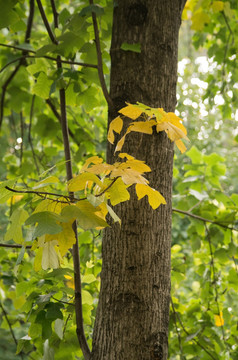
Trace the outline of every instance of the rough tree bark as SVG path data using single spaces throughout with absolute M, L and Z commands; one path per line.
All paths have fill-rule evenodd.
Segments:
M 116 224 L 105 231 L 103 239 L 103 266 L 101 276 L 102 281 L 93 339 L 92 360 L 147 360 L 151 359 L 164 360 L 168 358 L 168 334 L 170 291 L 170 261 L 171 217 L 172 209 L 171 200 L 173 157 L 173 145 L 164 133 L 149 135 L 136 134 L 128 135 L 124 151 L 147 163 L 152 169 L 148 176 L 151 186 L 159 190 L 167 201 L 167 205 L 161 205 L 155 212 L 149 207 L 147 199 L 137 200 L 135 193 L 131 190 L 131 201 L 116 206 L 116 211 L 122 220 L 122 227 Z M 125 101 L 133 103 L 138 101 L 153 107 L 162 107 L 167 111 L 174 111 L 176 103 L 178 34 L 181 21 L 181 12 L 187 0 L 118 0 L 114 8 L 111 50 L 111 74 L 110 95 L 117 111 L 125 105 Z M 141 53 L 120 50 L 122 43 L 141 43 Z M 113 147 L 108 147 L 108 162 L 114 161 Z M 115 112 L 109 114 L 109 122 L 116 116 Z

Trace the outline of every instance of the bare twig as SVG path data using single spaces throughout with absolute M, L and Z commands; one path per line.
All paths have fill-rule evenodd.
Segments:
M 109 110 L 115 108 L 112 100 L 107 89 L 107 87 L 105 81 L 103 70 L 103 66 L 101 48 L 97 20 L 95 12 L 92 9 L 92 18 L 94 30 L 95 40 L 96 50 L 97 54 L 98 70 L 98 74 L 102 89 L 104 96 L 107 102 Z M 93 0 L 89 0 L 90 5 L 93 5 Z
M 22 247 L 22 245 L 10 244 L 8 244 L 0 243 L 0 247 L 9 248 L 17 249 L 21 249 Z M 33 247 L 30 245 L 25 246 L 26 249 L 30 249 Z
M 216 221 L 210 220 L 194 214 L 189 212 L 174 208 L 171 210 L 174 212 L 180 213 L 187 216 L 191 217 L 206 223 L 211 223 L 217 225 L 226 229 L 237 231 L 238 231 L 238 229 L 234 227 L 230 227 L 221 223 L 220 223 Z
M 22 166 L 23 154 L 23 148 L 24 142 L 23 144 L 24 132 L 24 124 L 22 110 L 20 113 L 20 122 L 21 136 L 20 151 L 20 167 Z
M 60 203 L 71 203 L 87 200 L 87 197 L 81 198 L 75 198 L 74 196 L 70 195 L 70 196 L 54 193 L 41 191 L 25 190 L 18 190 L 5 186 L 6 189 L 12 192 L 16 193 L 33 194 L 46 198 L 47 195 L 52 196 L 65 198 L 68 201 L 64 201 L 51 199 L 48 200 L 56 201 Z M 115 178 L 114 178 L 112 182 L 102 191 L 98 194 L 95 195 L 95 197 L 99 197 L 103 195 L 106 191 L 111 188 L 111 187 L 116 181 L 119 177 L 119 176 Z M 72 193 L 73 192 L 69 193 L 72 194 Z
M 35 95 L 33 95 L 32 100 L 30 112 L 29 130 L 28 133 L 28 141 L 30 145 L 34 161 L 34 162 L 38 175 L 40 174 L 39 167 L 37 163 L 37 160 L 33 145 L 33 144 L 31 136 L 31 129 L 32 125 L 33 113 L 34 109 Z
M 57 110 L 55 106 L 50 99 L 46 99 L 46 102 L 49 106 L 56 117 L 61 124 L 61 117 Z M 69 134 L 70 136 L 77 145 L 80 146 L 80 145 L 73 132 L 69 129 L 68 128 Z
M 26 54 L 20 58 L 14 60 L 5 65 L 0 71 L 0 73 L 6 68 L 13 63 L 22 60 L 20 59 L 30 58 L 34 58 L 32 59 L 39 58 L 45 58 L 56 62 L 59 60 L 58 59 L 51 56 L 43 55 L 27 55 L 27 53 L 31 53 L 36 54 L 36 51 L 32 50 L 28 50 L 20 47 L 6 44 L 0 43 L 0 46 L 11 48 L 18 50 L 20 50 L 26 52 Z M 97 65 L 88 63 L 78 62 L 79 61 L 64 60 L 60 59 L 60 62 L 64 64 L 75 65 L 76 65 L 93 68 L 97 69 L 98 67 Z
M 41 0 L 36 0 L 37 2 L 38 7 L 43 21 L 49 36 L 52 42 L 57 45 L 58 43 L 58 42 L 51 28 L 47 18 L 41 2 Z
M 0 303 L 0 307 L 2 310 L 2 312 L 4 316 L 9 327 L 9 329 L 11 333 L 13 339 L 16 346 L 18 345 L 18 343 L 13 330 L 11 323 L 8 317 L 8 315 L 3 306 L 1 302 Z M 20 355 L 23 360 L 23 355 L 22 353 L 18 354 Z

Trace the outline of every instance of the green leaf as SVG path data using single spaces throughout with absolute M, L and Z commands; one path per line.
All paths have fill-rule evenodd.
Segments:
M 0 29 L 6 27 L 8 27 L 13 24 L 19 21 L 20 19 L 16 11 L 13 10 L 13 7 L 16 2 L 16 1 L 9 0 L 7 1 L 1 0 L 0 3 Z
M 42 269 L 44 270 L 48 270 L 46 269 L 51 268 L 55 269 L 58 268 L 60 263 L 58 254 L 57 253 L 55 249 L 55 245 L 57 245 L 57 241 L 47 241 L 43 246 L 42 261 L 41 260 Z
M 15 195 L 14 194 L 14 193 L 9 190 L 8 191 L 5 187 L 7 186 L 11 188 L 12 188 L 16 181 L 17 180 L 8 180 L 0 183 L 0 204 L 3 203 L 4 203 L 10 198 Z
M 24 243 L 23 242 L 22 225 L 28 217 L 28 213 L 23 209 L 21 208 L 17 208 L 13 213 L 10 219 L 11 220 L 11 224 L 8 229 L 7 233 L 5 235 L 5 241 L 13 240 L 17 243 L 20 244 Z
M 130 51 L 138 53 L 141 53 L 141 44 L 139 43 L 134 44 L 130 44 L 125 42 L 126 43 L 124 43 L 121 45 L 121 49 L 125 51 Z
M 203 154 L 194 146 L 193 145 L 189 151 L 187 151 L 186 155 L 191 159 L 193 164 L 199 164 L 203 163 Z
M 55 322 L 54 327 L 55 332 L 62 341 L 63 338 L 63 333 L 64 321 L 62 319 L 58 318 L 57 318 Z
M 45 73 L 41 72 L 37 79 L 37 82 L 33 85 L 32 89 L 32 93 L 44 99 L 48 99 L 49 97 L 52 82 Z
M 34 237 L 39 237 L 45 234 L 56 234 L 62 231 L 62 227 L 56 222 L 63 222 L 65 221 L 61 216 L 49 211 L 45 211 L 43 212 L 39 212 L 32 215 L 26 220 L 25 224 L 28 225 L 36 224 L 37 222 L 37 226 L 34 233 Z
M 63 319 L 63 315 L 61 311 L 60 310 L 63 306 L 62 304 L 58 303 L 54 303 L 50 302 L 52 303 L 48 303 L 45 307 L 47 310 L 45 318 L 49 320 L 53 321 L 57 319 Z
M 140 43 L 134 44 L 123 43 L 121 46 L 121 49 L 126 51 L 130 51 L 140 53 L 141 51 L 141 47 Z
M 79 16 L 83 16 L 82 17 L 86 16 L 91 15 L 92 11 L 93 12 L 98 16 L 102 15 L 104 14 L 104 10 L 103 7 L 97 4 L 93 4 L 88 6 L 87 6 L 82 9 L 79 14 Z
M 63 217 L 70 219 L 77 219 L 78 224 L 82 229 L 86 230 L 95 228 L 100 227 L 105 227 L 109 226 L 106 222 L 106 221 L 101 218 L 94 213 L 98 210 L 94 206 L 90 204 L 87 200 L 82 200 L 84 201 L 80 201 L 77 205 L 70 205 L 63 208 L 62 213 L 61 213 Z
M 82 290 L 82 304 L 86 304 L 91 305 L 93 304 L 93 298 L 91 294 L 87 291 L 86 290 Z

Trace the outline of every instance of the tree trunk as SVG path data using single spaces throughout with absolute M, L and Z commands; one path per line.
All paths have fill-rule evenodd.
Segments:
M 105 230 L 102 249 L 103 264 L 101 276 L 101 288 L 93 338 L 92 360 L 147 360 L 152 359 L 165 360 L 168 356 L 168 335 L 170 292 L 170 253 L 172 205 L 171 201 L 173 158 L 173 145 L 164 133 L 150 135 L 128 134 L 123 151 L 147 163 L 152 169 L 148 176 L 151 186 L 160 191 L 167 201 L 167 205 L 162 205 L 156 210 L 152 210 L 145 198 L 139 201 L 132 188 L 130 201 L 116 206 L 115 210 L 123 222 L 121 227 L 117 224 Z M 162 107 L 167 111 L 174 111 L 176 102 L 178 33 L 181 21 L 181 13 L 186 0 L 117 0 L 114 10 L 111 50 L 111 75 L 110 94 L 117 111 L 125 105 L 125 101 L 132 103 L 138 101 L 153 107 Z M 123 51 L 120 46 L 124 43 L 134 44 L 140 42 L 141 52 Z M 114 162 L 113 147 L 108 147 L 108 162 Z M 109 116 L 109 122 L 118 114 L 112 113 Z

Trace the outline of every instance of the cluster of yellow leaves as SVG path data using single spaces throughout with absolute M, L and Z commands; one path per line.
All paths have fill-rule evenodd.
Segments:
M 39 203 L 33 213 L 29 216 L 25 210 L 20 208 L 15 210 L 11 217 L 11 223 L 5 237 L 7 241 L 12 239 L 18 243 L 24 245 L 22 225 L 35 225 L 33 236 L 35 240 L 31 250 L 37 250 L 34 265 L 35 270 L 53 268 L 58 268 L 63 261 L 63 258 L 69 249 L 75 244 L 76 238 L 72 226 L 75 220 L 80 228 L 84 230 L 93 229 L 100 229 L 108 226 L 105 216 L 110 215 L 114 222 L 122 222 L 110 205 L 114 206 L 130 199 L 129 187 L 135 185 L 136 194 L 139 200 L 147 196 L 150 205 L 154 210 L 162 204 L 166 204 L 164 197 L 156 190 L 150 187 L 149 182 L 143 175 L 152 170 L 144 161 L 138 160 L 129 154 L 120 152 L 122 148 L 127 134 L 131 132 L 138 132 L 152 135 L 153 127 L 157 132 L 165 131 L 171 141 L 174 141 L 182 153 L 186 148 L 180 139 L 187 139 L 186 130 L 181 121 L 174 113 L 168 113 L 160 108 L 152 108 L 137 102 L 136 105 L 129 104 L 119 111 L 120 115 L 111 122 L 108 134 L 108 140 L 113 144 L 115 140 L 114 132 L 120 134 L 123 127 L 123 115 L 132 120 L 125 133 L 116 146 L 116 151 L 119 152 L 117 161 L 113 164 L 106 163 L 99 156 L 93 156 L 86 160 L 78 175 L 68 182 L 68 191 L 74 194 L 74 198 L 70 199 L 67 195 L 55 199 L 46 198 Z M 49 176 L 36 184 L 32 190 L 39 194 L 48 187 L 59 182 L 58 178 L 54 176 Z M 2 197 L 9 198 L 4 185 L 2 185 Z M 52 196 L 52 192 L 48 193 Z
M 228 18 L 232 18 L 234 15 L 234 11 L 230 7 L 230 1 L 222 1 L 192 0 L 188 0 L 183 11 L 182 18 L 184 20 L 191 19 L 192 24 L 191 28 L 196 31 L 203 31 L 205 24 L 209 24 L 213 13 L 216 14 L 223 11 Z
M 122 137 L 117 144 L 115 151 L 116 152 L 121 150 L 124 144 L 126 136 L 131 132 L 138 132 L 148 134 L 153 134 L 153 126 L 157 132 L 164 131 L 166 132 L 170 140 L 175 142 L 177 146 L 182 153 L 185 152 L 186 148 L 184 144 L 180 139 L 184 139 L 188 140 L 186 128 L 182 125 L 182 120 L 173 113 L 171 112 L 166 112 L 161 108 L 153 108 L 143 105 L 145 104 L 138 103 L 135 105 L 127 103 L 127 106 L 121 109 L 119 113 L 133 120 L 136 120 L 130 123 L 125 133 Z M 123 120 L 120 115 L 111 122 L 109 127 L 108 136 L 108 141 L 113 144 L 115 139 L 114 132 L 120 134 L 123 127 Z M 138 120 L 139 117 L 144 118 L 144 120 Z

